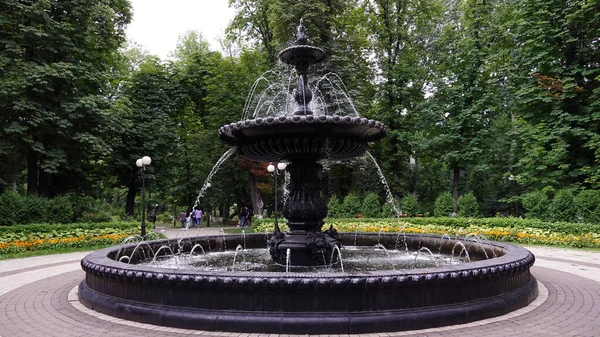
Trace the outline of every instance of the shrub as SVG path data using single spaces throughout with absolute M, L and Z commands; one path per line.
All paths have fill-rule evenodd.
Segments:
M 50 223 L 46 217 L 47 210 L 49 209 L 49 199 L 40 197 L 35 195 L 33 196 L 27 196 L 25 199 L 25 209 L 26 213 L 23 219 L 24 223 Z
M 172 224 L 173 222 L 173 215 L 168 213 L 169 212 L 163 212 L 165 213 L 158 214 L 156 220 L 157 223 L 166 224 Z M 178 213 L 177 216 L 179 215 Z
M 443 217 L 450 216 L 454 211 L 454 200 L 449 192 L 444 192 L 439 195 L 435 201 L 434 214 L 437 217 Z
M 410 216 L 415 216 L 418 212 L 418 202 L 416 197 L 412 194 L 408 194 L 402 198 L 401 205 L 402 213 L 407 215 Z
M 342 205 L 342 216 L 348 218 L 354 218 L 358 217 L 358 215 L 361 209 L 361 202 L 358 196 L 353 193 L 349 193 L 344 199 Z
M 69 198 L 64 196 L 60 196 L 49 200 L 49 204 L 45 216 L 46 222 L 51 223 L 66 223 L 73 222 L 74 220 L 73 206 Z
M 582 190 L 575 199 L 576 204 L 578 209 L 578 214 L 582 219 L 583 222 L 594 223 L 600 223 L 600 190 Z
M 539 191 L 534 191 L 527 194 L 522 198 L 522 203 L 526 213 L 526 218 L 533 218 L 542 220 L 546 220 L 550 218 L 550 212 L 551 202 L 545 190 L 537 190 Z
M 376 218 L 381 216 L 381 206 L 377 194 L 373 193 L 368 193 L 365 198 L 362 205 L 362 212 L 365 217 L 370 218 Z
M 91 197 L 69 196 L 58 196 L 54 198 L 47 198 L 36 196 L 23 196 L 13 192 L 5 192 L 0 197 L 0 225 L 8 225 L 38 223 L 69 223 L 77 221 L 94 222 L 106 222 L 111 220 L 110 206 L 102 201 Z
M 336 195 L 334 195 L 329 199 L 328 206 L 328 217 L 334 218 L 338 218 L 342 216 L 342 206 L 339 199 Z
M 24 222 L 22 222 L 26 215 L 25 200 L 22 196 L 14 192 L 4 192 L 0 197 L 0 225 L 12 225 Z
M 481 217 L 480 207 L 475 196 L 471 193 L 469 193 L 459 197 L 458 202 L 458 216 L 463 217 Z
M 575 199 L 573 190 L 567 189 L 562 189 L 557 192 L 552 202 L 550 210 L 551 212 L 551 219 L 557 221 L 564 221 L 569 222 L 577 220 L 577 215 L 578 211 Z
M 398 209 L 397 204 L 395 200 L 393 200 L 393 204 L 389 201 L 384 203 L 382 206 L 382 217 L 385 218 L 394 218 L 398 216 Z

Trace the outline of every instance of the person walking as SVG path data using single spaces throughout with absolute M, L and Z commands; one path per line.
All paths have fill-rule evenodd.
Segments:
M 201 226 L 202 212 L 203 211 L 197 208 L 196 207 L 195 214 L 196 221 L 196 225 L 199 229 Z
M 243 225 L 241 226 L 244 227 L 249 227 L 251 224 L 252 217 L 253 215 L 253 211 L 252 207 L 248 207 L 245 211 L 245 220 Z
M 245 206 L 241 206 L 239 212 L 239 222 L 237 226 L 235 227 L 243 227 L 245 223 L 246 217 L 246 208 Z
M 179 213 L 179 218 L 181 226 L 181 228 L 185 228 L 186 224 L 186 213 L 185 211 L 181 211 L 180 215 Z

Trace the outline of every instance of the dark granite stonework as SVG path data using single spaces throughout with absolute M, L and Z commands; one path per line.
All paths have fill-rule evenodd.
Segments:
M 327 216 L 327 207 L 322 197 L 321 186 L 317 179 L 323 169 L 317 162 L 321 160 L 343 160 L 350 159 L 363 155 L 367 150 L 369 142 L 380 140 L 386 135 L 386 128 L 381 122 L 359 117 L 318 115 L 309 108 L 313 95 L 308 85 L 308 71 L 311 65 L 323 61 L 326 55 L 322 49 L 307 45 L 308 36 L 301 22 L 298 28 L 296 43 L 280 52 L 279 57 L 282 62 L 294 66 L 298 75 L 298 83 L 292 94 L 297 108 L 286 116 L 259 118 L 240 121 L 219 128 L 219 136 L 223 141 L 236 147 L 240 155 L 252 160 L 271 162 L 285 161 L 290 163 L 288 171 L 293 182 L 289 188 L 291 197 L 286 200 L 284 212 L 290 232 L 279 234 L 268 243 L 273 260 L 281 264 L 285 264 L 289 248 L 291 264 L 304 266 L 321 265 L 329 262 L 324 260 L 331 256 L 335 246 L 341 246 L 333 228 L 322 232 L 323 219 Z
M 499 257 L 446 267 L 411 270 L 386 270 L 374 272 L 331 273 L 235 272 L 201 272 L 193 270 L 177 270 L 127 264 L 113 260 L 119 248 L 115 247 L 94 252 L 81 261 L 86 274 L 86 278 L 80 285 L 80 299 L 86 306 L 109 315 L 136 321 L 192 329 L 294 334 L 357 333 L 408 330 L 463 323 L 504 314 L 527 305 L 537 296 L 537 283 L 529 271 L 534 262 L 534 256 L 524 248 L 504 243 L 484 241 L 482 245 L 468 240 L 465 244 L 472 258 L 484 258 L 483 248 L 491 257 L 494 253 Z M 235 247 L 244 241 L 241 235 L 185 239 L 183 247 L 188 250 L 196 243 L 202 244 L 205 250 L 221 250 L 225 247 Z M 370 246 L 379 242 L 392 250 L 396 243 L 397 234 L 340 234 L 341 244 L 352 245 L 356 238 L 358 245 Z M 454 245 L 453 241 L 432 236 L 406 235 L 407 246 L 412 250 L 424 247 L 450 254 Z M 265 247 L 267 239 L 264 234 L 246 235 L 246 245 L 250 248 Z M 177 240 L 149 242 L 155 249 L 165 244 L 178 247 Z M 135 245 L 124 246 L 122 254 L 127 255 L 131 253 Z

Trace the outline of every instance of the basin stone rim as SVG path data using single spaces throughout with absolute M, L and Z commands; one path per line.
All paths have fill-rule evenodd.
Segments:
M 344 272 L 313 274 L 298 273 L 292 274 L 281 272 L 248 272 L 240 271 L 218 272 L 197 271 L 188 269 L 171 269 L 146 266 L 132 265 L 116 261 L 108 257 L 109 253 L 115 252 L 118 247 L 110 247 L 90 253 L 81 262 L 83 270 L 89 273 L 107 278 L 135 283 L 139 282 L 188 284 L 192 286 L 201 284 L 209 286 L 216 285 L 254 284 L 258 286 L 281 287 L 312 286 L 323 287 L 344 287 L 395 284 L 406 284 L 428 282 L 449 282 L 461 280 L 484 279 L 501 275 L 507 275 L 521 272 L 531 267 L 535 260 L 534 255 L 524 248 L 512 244 L 489 241 L 483 241 L 482 245 L 491 248 L 498 247 L 505 250 L 505 254 L 498 257 L 452 266 L 407 270 L 388 270 L 373 272 Z M 159 240 L 154 242 L 163 244 L 176 241 L 172 240 Z M 202 237 L 219 240 L 222 236 Z M 265 236 L 262 233 L 245 235 Z M 134 245 L 123 246 L 124 250 Z

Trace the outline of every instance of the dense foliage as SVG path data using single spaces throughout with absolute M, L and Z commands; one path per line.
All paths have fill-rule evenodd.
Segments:
M 600 50 L 597 39 L 600 28 L 600 1 L 516 0 L 401 0 L 349 1 L 229 0 L 236 13 L 219 53 L 197 31 L 182 35 L 169 62 L 125 44 L 124 30 L 132 15 L 128 0 L 75 1 L 7 0 L 0 3 L 0 195 L 0 221 L 4 223 L 53 222 L 108 220 L 114 211 L 131 216 L 140 211 L 141 174 L 134 161 L 147 154 L 154 159 L 145 172 L 149 208 L 175 215 L 194 206 L 218 211 L 226 217 L 243 205 L 252 206 L 256 215 L 273 211 L 275 191 L 265 163 L 252 163 L 233 154 L 212 177 L 210 189 L 205 183 L 214 165 L 228 148 L 216 137 L 218 127 L 241 119 L 253 81 L 278 73 L 281 84 L 290 80 L 290 69 L 277 62 L 277 52 L 292 42 L 298 21 L 303 18 L 311 43 L 325 48 L 329 59 L 314 68 L 314 80 L 334 71 L 344 83 L 358 114 L 384 122 L 388 127 L 388 137 L 370 147 L 368 155 L 349 162 L 327 164 L 321 177 L 331 216 L 396 216 L 399 211 L 412 215 L 519 216 L 544 220 L 598 223 L 600 219 Z M 85 197 L 106 205 L 88 211 L 86 204 L 72 201 Z M 282 183 L 277 195 L 284 196 Z
M 61 196 L 49 199 L 35 195 L 29 196 L 25 196 L 12 192 L 6 192 L 0 196 L 0 229 L 5 225 L 28 224 L 35 223 L 64 224 L 78 222 L 105 222 L 111 220 L 111 207 L 103 202 L 90 197 L 74 196 Z

